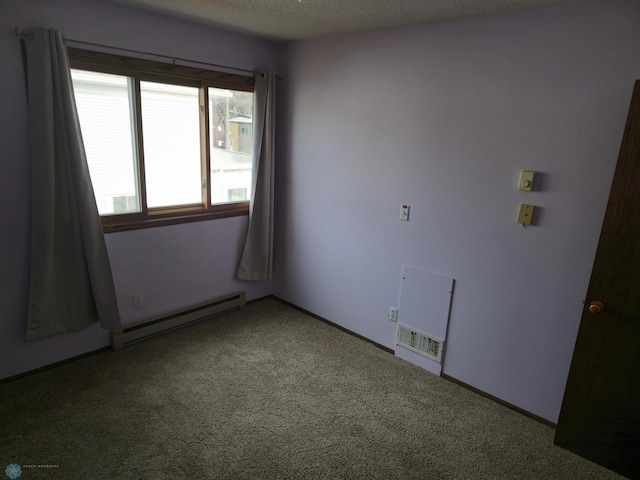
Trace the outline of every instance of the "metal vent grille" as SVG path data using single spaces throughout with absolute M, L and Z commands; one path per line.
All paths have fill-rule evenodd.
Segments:
M 399 323 L 397 333 L 397 345 L 401 346 L 433 360 L 441 364 L 444 341 L 410 327 Z

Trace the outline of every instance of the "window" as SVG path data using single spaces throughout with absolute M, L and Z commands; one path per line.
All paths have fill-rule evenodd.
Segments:
M 251 192 L 252 148 L 253 78 L 69 48 L 73 85 L 87 159 L 99 211 L 105 232 L 247 214 Z

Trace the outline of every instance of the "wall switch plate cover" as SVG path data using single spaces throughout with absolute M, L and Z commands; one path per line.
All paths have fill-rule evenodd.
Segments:
M 518 223 L 522 225 L 531 225 L 535 207 L 534 205 L 521 204 L 518 216 Z

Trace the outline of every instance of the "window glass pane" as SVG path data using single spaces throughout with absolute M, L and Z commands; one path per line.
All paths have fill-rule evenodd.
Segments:
M 141 211 L 138 187 L 136 153 L 133 140 L 134 124 L 130 100 L 131 79 L 123 76 L 76 70 L 71 70 L 74 92 L 89 169 L 98 208 L 100 215 L 117 214 Z
M 146 180 L 147 204 L 149 208 L 202 203 L 202 190 L 198 88 L 140 81 L 141 95 L 145 176 Z
M 213 88 L 209 88 L 211 163 L 211 204 L 244 201 L 249 200 L 251 193 L 252 150 L 253 144 L 253 93 Z

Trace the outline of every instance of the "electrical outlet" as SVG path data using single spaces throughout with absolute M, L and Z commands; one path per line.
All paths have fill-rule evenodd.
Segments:
M 138 308 L 143 306 L 143 294 L 141 293 L 137 293 L 133 295 L 133 306 L 134 308 Z
M 397 322 L 398 320 L 398 308 L 396 307 L 391 306 L 389 309 L 389 313 L 388 317 L 390 321 Z

